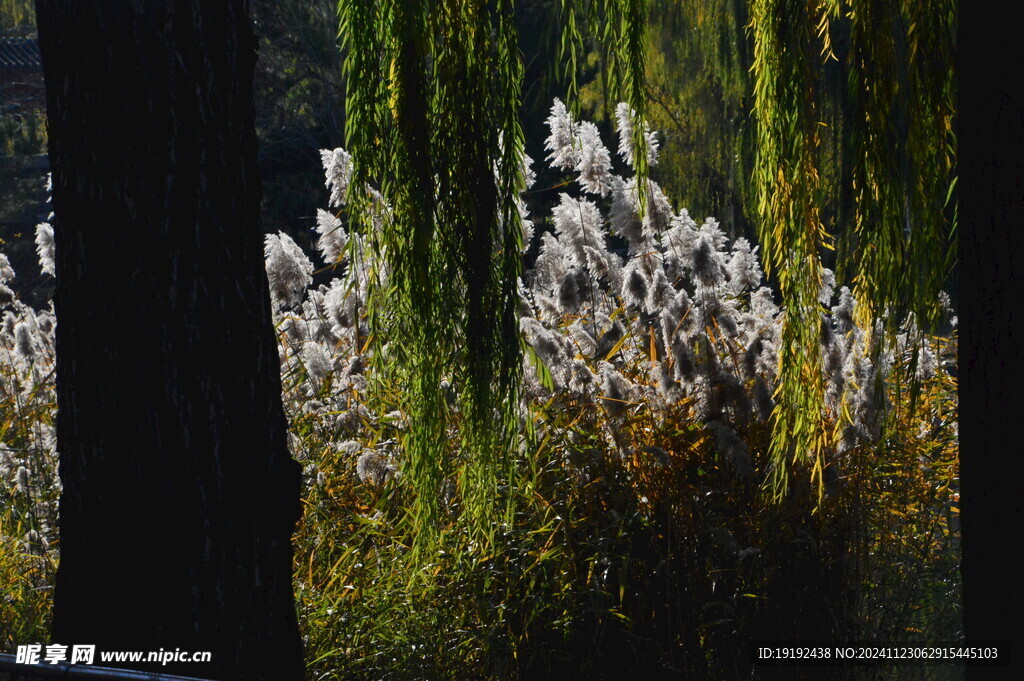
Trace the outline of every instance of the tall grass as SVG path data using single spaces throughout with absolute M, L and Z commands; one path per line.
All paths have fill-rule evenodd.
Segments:
M 316 230 L 330 282 L 312 287 L 313 263 L 286 235 L 269 236 L 267 250 L 293 456 L 305 466 L 304 516 L 296 532 L 295 582 L 310 679 L 753 678 L 747 643 L 757 639 L 938 641 L 960 639 L 956 333 L 927 338 L 910 321 L 892 338 L 826 278 L 821 295 L 822 413 L 830 429 L 821 499 L 808 471 L 794 470 L 790 492 L 778 502 L 766 486 L 783 309 L 762 281 L 756 249 L 742 239 L 730 244 L 712 219 L 699 225 L 684 211 L 673 211 L 656 184 L 648 181 L 643 219 L 638 216 L 637 183 L 614 174 L 599 136 L 556 104 L 547 149 L 575 183 L 558 197 L 550 217 L 528 221 L 524 241 L 537 249 L 536 262 L 520 282 L 524 372 L 517 454 L 499 496 L 506 501 L 490 542 L 480 543 L 466 518 L 460 473 L 475 453 L 465 448 L 459 384 L 444 367 L 437 391 L 446 406 L 446 434 L 436 454 L 441 472 L 438 533 L 427 559 L 411 556 L 418 535 L 407 509 L 416 491 L 404 471 L 408 419 L 400 389 L 375 368 L 389 349 L 387 339 L 370 339 L 365 307 L 372 278 L 388 276 L 382 260 L 363 246 L 369 237 L 346 212 L 320 214 Z M 10 297 L 5 307 L 0 364 L 3 468 L 0 477 L 0 577 L 7 588 L 0 609 L 0 645 L 44 641 L 52 570 L 56 559 L 52 362 L 50 312 L 31 310 Z M 898 678 L 956 678 L 957 669 L 900 668 Z M 324 154 L 329 186 L 344 177 L 343 152 Z M 864 678 L 879 670 L 837 667 L 828 678 Z M 912 371 L 920 389 L 908 391 Z
M 47 637 L 53 582 L 57 557 L 54 547 L 56 526 L 56 503 L 60 488 L 57 474 L 54 423 L 55 414 L 53 333 L 54 323 L 52 309 L 36 310 L 22 303 L 7 286 L 15 275 L 5 255 L 0 254 L 0 296 L 3 318 L 0 328 L 0 586 L 0 644 L 6 652 L 16 643 L 40 641 Z

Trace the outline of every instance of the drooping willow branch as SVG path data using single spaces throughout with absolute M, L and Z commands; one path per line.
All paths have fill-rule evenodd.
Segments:
M 822 410 L 821 350 L 818 335 L 822 311 L 818 295 L 822 287 L 821 249 L 830 246 L 820 218 L 822 162 L 818 152 L 819 67 L 824 57 L 844 60 L 850 109 L 843 112 L 845 135 L 840 183 L 853 189 L 852 225 L 845 225 L 837 266 L 842 280 L 850 279 L 867 315 L 888 318 L 888 332 L 911 311 L 927 327 L 940 316 L 939 295 L 955 260 L 955 201 L 949 206 L 955 187 L 955 92 L 952 54 L 956 21 L 955 6 L 947 0 L 893 3 L 880 0 L 754 0 L 750 26 L 754 40 L 755 114 L 759 130 L 755 176 L 761 217 L 760 231 L 766 270 L 777 270 L 786 311 L 771 456 L 771 481 L 776 495 L 785 493 L 793 466 L 808 462 L 820 494 L 825 451 L 832 441 Z M 836 51 L 830 37 L 836 25 L 849 32 L 848 46 Z
M 339 5 L 347 84 L 347 142 L 355 163 L 352 186 L 377 185 L 391 211 L 374 241 L 389 267 L 386 285 L 376 287 L 371 304 L 371 328 L 394 377 L 403 384 L 410 426 L 405 445 L 406 471 L 416 498 L 411 508 L 417 534 L 425 543 L 438 527 L 442 480 L 451 471 L 446 450 L 447 402 L 439 384 L 447 377 L 456 385 L 464 425 L 458 469 L 462 507 L 472 533 L 485 540 L 493 530 L 494 510 L 502 508 L 500 479 L 507 470 L 516 432 L 520 357 L 516 316 L 522 232 L 516 199 L 523 186 L 521 159 L 523 140 L 518 118 L 522 70 L 510 1 L 465 0 L 441 2 L 342 0 Z
M 858 297 L 867 302 L 876 314 L 891 306 L 894 319 L 910 311 L 927 327 L 939 316 L 938 297 L 955 261 L 955 205 L 949 205 L 955 192 L 955 76 L 953 55 L 956 31 L 956 6 L 948 0 L 885 2 L 877 0 L 832 0 L 850 23 L 849 86 L 851 105 L 849 146 L 855 202 L 854 222 L 842 255 L 855 274 Z
M 765 257 L 765 272 L 777 271 L 785 309 L 779 379 L 773 421 L 770 480 L 775 494 L 782 495 L 787 489 L 791 463 L 810 462 L 820 490 L 826 433 L 824 419 L 824 387 L 819 340 L 820 308 L 818 298 L 823 276 L 819 252 L 828 239 L 819 216 L 817 146 L 818 140 L 815 99 L 816 62 L 807 55 L 816 55 L 814 3 L 806 0 L 755 0 L 751 12 L 754 42 L 755 109 L 758 128 L 755 174 L 761 215 L 760 237 Z
M 646 187 L 650 169 L 645 132 L 647 97 L 645 85 L 647 5 L 646 0 L 562 0 L 560 7 L 563 22 L 562 59 L 566 61 L 565 69 L 569 105 L 578 118 L 579 92 L 577 80 L 578 64 L 583 48 L 585 35 L 596 37 L 606 63 L 611 90 L 619 100 L 627 103 L 630 109 L 633 162 L 638 187 Z M 638 193 L 639 213 L 643 215 L 648 197 L 646 192 L 642 191 Z

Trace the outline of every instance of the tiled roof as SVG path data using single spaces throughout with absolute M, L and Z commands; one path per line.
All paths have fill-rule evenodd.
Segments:
M 0 71 L 10 72 L 33 73 L 41 71 L 41 64 L 37 38 L 32 38 L 26 39 L 0 39 Z

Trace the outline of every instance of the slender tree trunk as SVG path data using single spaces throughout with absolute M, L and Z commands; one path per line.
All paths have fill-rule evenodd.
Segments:
M 211 663 L 149 664 L 150 669 L 212 678 L 285 681 L 303 677 L 302 651 L 291 583 L 292 561 L 291 533 L 300 514 L 300 468 L 288 455 L 277 353 L 263 263 L 252 83 L 257 50 L 245 0 L 37 0 L 39 39 L 45 75 L 56 228 L 57 432 L 63 490 L 60 508 L 60 563 L 55 586 L 53 637 L 60 643 L 95 644 L 98 650 L 211 651 Z

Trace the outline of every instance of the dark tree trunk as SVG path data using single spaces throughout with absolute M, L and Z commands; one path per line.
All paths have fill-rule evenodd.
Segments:
M 37 0 L 39 39 L 45 75 L 56 228 L 57 432 L 63 490 L 60 509 L 60 563 L 55 586 L 53 640 L 97 646 L 97 650 L 211 651 L 211 664 L 149 665 L 166 672 L 225 679 L 286 681 L 303 677 L 302 649 L 293 597 L 291 533 L 300 514 L 300 468 L 288 455 L 277 352 L 264 270 L 252 87 L 256 44 L 244 0 L 103 0 L 89 1 Z
M 1009 85 L 1020 70 L 1020 31 L 1013 22 L 992 22 L 983 8 L 961 2 L 962 18 L 956 68 L 959 77 L 962 113 L 958 122 L 960 195 L 960 266 L 958 274 L 960 332 L 959 381 L 959 425 L 961 461 L 962 561 L 965 636 L 969 642 L 1007 641 L 999 653 L 1006 666 L 967 667 L 967 681 L 1022 678 L 1020 560 L 1014 549 L 1024 534 L 1021 486 L 1024 478 L 1024 457 L 1021 453 L 1020 401 L 1024 347 L 1019 299 L 1024 245 L 1024 180 L 1021 170 L 1024 129 L 1020 122 L 1024 103 L 1020 88 Z

